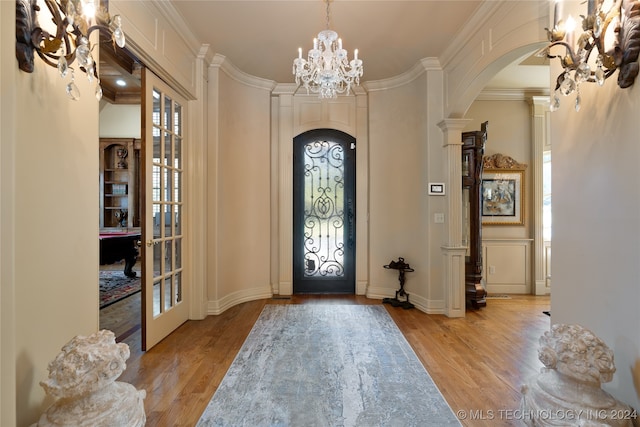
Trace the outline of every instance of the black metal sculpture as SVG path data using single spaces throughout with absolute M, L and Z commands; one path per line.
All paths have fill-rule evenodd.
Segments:
M 388 265 L 384 265 L 384 268 L 398 270 L 399 274 L 398 279 L 400 283 L 400 288 L 395 294 L 395 298 L 384 298 L 382 303 L 388 303 L 395 307 L 401 306 L 405 309 L 408 309 L 416 307 L 411 303 L 409 301 L 409 294 L 404 290 L 405 276 L 405 272 L 411 272 L 415 271 L 409 264 L 404 262 L 404 258 L 400 257 L 399 256 L 398 261 L 391 261 Z M 398 297 L 404 297 L 407 299 L 405 301 L 401 301 Z

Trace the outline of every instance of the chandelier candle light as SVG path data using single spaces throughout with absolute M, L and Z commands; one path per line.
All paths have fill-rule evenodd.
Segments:
M 96 30 L 109 35 L 114 44 L 121 48 L 125 47 L 125 37 L 122 27 L 121 17 L 117 15 L 110 17 L 105 7 L 95 5 L 98 0 L 43 0 L 49 10 L 56 33 L 52 34 L 40 27 L 37 16 L 39 11 L 38 0 L 16 0 L 16 55 L 20 69 L 29 73 L 34 72 L 34 51 L 47 64 L 58 69 L 60 75 L 64 78 L 69 75 L 71 80 L 66 86 L 66 92 L 71 99 L 76 100 L 80 99 L 80 92 L 75 83 L 75 69 L 71 66 L 76 60 L 80 70 L 85 73 L 90 84 L 96 81 L 95 96 L 99 101 L 102 97 L 102 90 L 92 51 L 95 46 L 90 44 L 90 35 Z
M 326 15 L 327 29 L 319 33 L 317 38 L 313 39 L 313 49 L 309 50 L 306 61 L 302 56 L 302 48 L 298 48 L 298 56 L 293 62 L 293 72 L 297 86 L 302 84 L 309 93 L 318 93 L 320 98 L 336 98 L 337 94 L 348 93 L 353 84 L 359 85 L 359 80 L 363 73 L 362 60 L 358 59 L 358 49 L 354 50 L 354 59 L 349 62 L 347 52 L 342 46 L 342 41 L 336 32 L 329 29 L 330 13 L 329 15 L 330 0 L 326 0 Z
M 582 16 L 582 32 L 576 40 L 575 33 L 576 21 L 570 15 L 563 20 L 559 11 L 563 0 L 555 0 L 553 16 L 553 29 L 546 28 L 550 44 L 537 55 L 552 58 L 559 58 L 563 69 L 557 78 L 550 106 L 551 112 L 560 108 L 560 95 L 567 96 L 576 92 L 574 108 L 579 112 L 581 105 L 580 84 L 586 82 L 603 86 L 606 79 L 618 70 L 618 87 L 627 88 L 633 85 L 639 69 L 637 61 L 640 50 L 640 0 L 587 0 L 587 14 Z M 551 54 L 552 50 L 560 50 L 561 54 Z

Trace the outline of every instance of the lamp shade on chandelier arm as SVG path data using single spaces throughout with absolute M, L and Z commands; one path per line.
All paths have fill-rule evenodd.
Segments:
M 302 58 L 302 48 L 298 49 L 298 56 L 293 62 L 293 73 L 295 77 L 296 84 L 305 88 L 308 93 L 317 93 L 320 98 L 336 98 L 338 94 L 348 93 L 353 85 L 359 85 L 360 78 L 363 74 L 363 62 L 358 57 L 357 48 L 354 53 L 354 59 L 349 61 L 347 52 L 342 46 L 342 41 L 336 32 L 329 29 L 329 1 L 327 1 L 327 29 L 320 32 L 314 40 L 312 49 L 308 52 L 307 59 Z

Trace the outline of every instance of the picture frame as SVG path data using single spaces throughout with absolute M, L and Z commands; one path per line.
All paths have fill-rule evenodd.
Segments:
M 524 170 L 502 169 L 485 169 L 482 174 L 481 197 L 481 213 L 482 225 L 499 225 L 524 226 L 524 200 L 525 196 L 524 177 Z

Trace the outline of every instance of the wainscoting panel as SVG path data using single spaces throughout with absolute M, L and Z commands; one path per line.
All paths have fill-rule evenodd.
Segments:
M 524 294 L 531 294 L 531 239 L 483 239 L 483 278 L 485 286 L 489 294 L 507 293 Z

